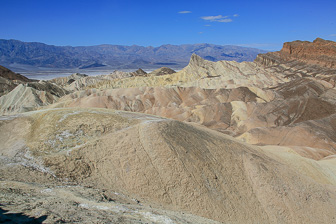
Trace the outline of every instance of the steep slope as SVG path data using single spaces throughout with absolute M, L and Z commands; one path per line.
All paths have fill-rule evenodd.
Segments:
M 34 173 L 43 173 L 56 181 L 64 181 L 108 192 L 118 192 L 151 206 L 187 212 L 223 222 L 240 223 L 331 223 L 335 220 L 336 200 L 336 188 L 335 167 L 335 158 L 324 162 L 318 162 L 298 157 L 294 166 L 285 159 L 292 154 L 285 152 L 276 154 L 265 149 L 246 145 L 223 134 L 200 127 L 185 124 L 181 122 L 140 114 L 98 109 L 54 109 L 35 112 L 29 112 L 17 117 L 7 117 L 1 121 L 0 139 L 3 143 L 0 147 L 1 180 L 24 181 L 27 177 L 24 172 L 17 172 L 17 169 L 29 169 Z M 73 199 L 78 204 L 84 204 L 78 199 Z M 30 181 L 42 182 L 37 178 Z M 53 193 L 59 195 L 58 190 Z M 113 204 L 109 203 L 107 209 Z M 307 167 L 310 171 L 306 172 Z

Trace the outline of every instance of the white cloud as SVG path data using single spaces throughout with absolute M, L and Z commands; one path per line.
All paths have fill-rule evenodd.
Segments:
M 216 21 L 219 22 L 228 23 L 233 21 L 234 20 L 227 18 L 229 19 L 224 19 Z
M 332 34 L 328 36 L 336 37 L 336 34 Z
M 177 13 L 181 14 L 184 14 L 193 13 L 190 11 L 181 11 Z
M 204 26 L 210 27 L 212 25 L 207 24 L 205 25 Z
M 239 14 L 235 14 L 232 16 L 237 17 L 239 16 Z
M 229 18 L 228 17 L 230 16 L 225 16 L 219 15 L 217 16 L 205 16 L 201 17 L 201 19 L 212 22 L 220 22 L 225 23 L 232 22 L 233 20 Z

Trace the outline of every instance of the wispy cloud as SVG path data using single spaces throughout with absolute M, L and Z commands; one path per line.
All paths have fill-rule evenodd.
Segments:
M 336 34 L 332 34 L 328 36 L 336 37 Z
M 237 17 L 239 16 L 239 14 L 235 14 L 232 16 Z
M 210 27 L 212 25 L 207 24 L 205 25 L 204 26 Z
M 191 11 L 180 11 L 177 13 L 181 14 L 185 14 L 192 13 Z
M 216 16 L 204 16 L 200 18 L 206 21 L 215 22 L 228 23 L 234 21 L 228 17 L 230 16 L 225 16 L 220 15 Z

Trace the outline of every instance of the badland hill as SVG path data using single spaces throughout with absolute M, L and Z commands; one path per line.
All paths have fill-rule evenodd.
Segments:
M 147 74 L 141 70 L 134 72 L 115 71 L 109 75 L 89 76 L 79 74 L 47 81 L 29 82 L 18 85 L 10 92 L 0 97 L 0 165 L 0 183 L 1 204 L 3 209 L 52 222 L 59 222 L 174 223 L 333 223 L 336 219 L 336 117 L 335 58 L 332 50 L 335 42 L 318 39 L 313 42 L 299 41 L 285 43 L 281 51 L 258 55 L 253 62 L 218 61 L 213 63 L 193 53 L 187 66 L 177 73 L 165 67 Z

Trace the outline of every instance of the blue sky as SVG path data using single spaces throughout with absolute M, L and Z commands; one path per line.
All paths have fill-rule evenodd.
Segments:
M 194 0 L 190 1 L 160 0 L 109 0 L 81 0 L 0 0 L 1 5 L 0 34 L 0 39 L 14 39 L 31 42 L 42 42 L 47 44 L 58 45 L 83 46 L 105 44 L 156 46 L 164 44 L 181 44 L 208 43 L 224 45 L 231 44 L 270 50 L 279 50 L 284 42 L 296 40 L 306 40 L 311 41 L 318 37 L 336 41 L 336 0 L 290 0 L 269 1 L 217 0 Z

